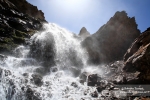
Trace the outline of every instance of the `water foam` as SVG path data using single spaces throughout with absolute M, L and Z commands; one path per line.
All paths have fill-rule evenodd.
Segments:
M 52 52 L 46 51 L 51 45 L 50 41 L 51 42 L 52 42 L 54 52 L 52 53 L 55 53 L 54 57 L 55 65 L 49 67 L 48 66 L 49 70 L 54 67 L 58 69 L 57 71 L 51 72 L 53 71 L 48 72 L 43 76 L 42 76 L 35 71 L 38 68 L 43 68 L 42 64 L 42 60 L 41 58 L 38 62 L 36 58 L 32 58 L 29 56 L 31 52 L 29 47 L 21 46 L 20 46 L 14 50 L 14 54 L 17 56 L 11 56 L 3 57 L 0 64 L 0 100 L 27 100 L 32 98 L 34 100 L 78 100 L 82 98 L 88 100 L 92 100 L 91 96 L 91 92 L 95 91 L 95 87 L 89 87 L 84 83 L 80 83 L 79 81 L 79 77 L 73 77 L 75 72 L 79 74 L 77 74 L 78 76 L 87 65 L 87 60 L 88 58 L 86 50 L 82 49 L 81 43 L 82 39 L 65 29 L 58 26 L 58 25 L 51 23 L 53 24 L 45 24 L 44 26 L 45 30 L 41 32 L 38 32 L 31 37 L 30 41 L 32 46 L 34 41 L 34 44 L 38 44 L 38 48 L 37 46 L 36 49 L 39 49 L 41 55 L 39 57 L 37 53 L 37 57 L 42 58 L 42 56 L 45 61 L 45 56 L 50 55 L 48 54 Z M 32 74 L 37 74 L 42 77 L 41 82 L 42 80 L 42 85 L 38 87 L 33 78 Z M 52 59 L 46 59 L 48 61 Z

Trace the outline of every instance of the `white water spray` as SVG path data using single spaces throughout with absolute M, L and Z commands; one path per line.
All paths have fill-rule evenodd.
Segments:
M 31 48 L 22 46 L 20 46 L 14 50 L 15 57 L 9 56 L 6 57 L 1 55 L 0 66 L 0 100 L 80 100 L 81 98 L 87 100 L 92 100 L 90 93 L 96 90 L 94 87 L 88 87 L 85 82 L 84 84 L 79 82 L 79 77 L 77 77 L 81 72 L 83 69 L 87 67 L 87 61 L 88 59 L 87 52 L 82 48 L 80 43 L 83 40 L 74 34 L 60 27 L 55 24 L 47 24 L 45 25 L 44 26 L 45 30 L 37 33 L 32 36 L 30 41 L 31 43 Z M 44 68 L 45 73 L 44 75 L 40 73 L 36 69 L 43 70 L 39 68 Z M 57 70 L 52 70 L 52 68 L 54 68 Z M 45 70 L 50 70 L 48 71 Z

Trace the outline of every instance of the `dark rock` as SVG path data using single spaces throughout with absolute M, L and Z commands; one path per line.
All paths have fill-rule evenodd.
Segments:
M 95 98 L 99 97 L 98 96 L 98 95 L 97 91 L 93 91 L 95 92 L 91 93 L 91 96 Z
M 38 74 L 32 74 L 32 78 L 34 82 L 34 85 L 35 83 L 38 87 L 39 86 L 43 85 L 42 78 L 42 76 Z
M 16 45 L 24 44 L 25 46 L 26 38 L 30 38 L 31 34 L 32 36 L 34 32 L 41 29 L 42 25 L 42 22 L 45 21 L 44 17 L 36 17 L 39 15 L 35 16 L 28 16 L 30 15 L 26 12 L 32 11 L 30 8 L 37 9 L 37 8 L 28 3 L 26 0 L 19 1 L 9 0 L 0 0 L 0 51 L 1 53 L 12 54 L 12 50 L 18 46 Z M 33 6 L 29 8 L 28 7 L 28 11 L 27 11 L 26 7 L 22 7 L 26 5 L 25 4 L 27 5 Z M 36 12 L 40 14 L 38 10 L 35 10 Z M 42 18 L 40 19 L 34 19 L 36 18 Z M 24 12 L 21 10 L 22 8 L 24 11 Z M 25 3 L 26 4 L 22 3 L 25 2 Z
M 27 73 L 23 73 L 23 76 L 26 78 L 30 77 L 29 76 L 29 74 Z
M 76 88 L 78 87 L 77 83 L 76 82 L 72 82 L 71 85 L 72 86 Z
M 149 83 L 150 81 L 150 62 L 149 64 L 150 60 L 150 29 L 148 29 L 140 35 L 132 44 L 130 48 L 129 48 L 124 57 L 124 59 L 125 65 L 123 69 L 127 72 L 132 72 L 139 71 L 140 73 L 138 77 L 140 81 L 141 79 L 140 83 Z
M 27 88 L 26 93 L 27 100 L 42 100 L 40 98 L 34 95 L 35 93 L 31 88 Z
M 40 10 L 37 10 L 39 9 L 35 6 L 34 6 L 26 1 L 27 0 L 19 0 L 21 1 L 15 0 L 8 0 L 13 3 L 16 7 L 17 8 L 22 12 L 25 14 L 27 14 L 31 16 L 36 18 L 37 19 L 41 19 L 39 20 L 45 21 L 44 13 Z
M 78 77 L 80 75 L 81 71 L 80 69 L 73 66 L 71 67 L 69 67 L 68 70 L 71 71 L 74 77 Z
M 50 70 L 52 71 L 50 72 L 57 72 L 58 70 L 58 68 L 54 67 L 53 66 Z
M 87 85 L 89 86 L 93 86 L 101 84 L 100 83 L 99 79 L 100 81 L 100 76 L 99 78 L 97 74 L 93 74 L 88 76 Z
M 90 34 L 85 27 L 82 27 L 80 31 L 79 36 L 81 36 L 83 39 L 89 36 L 90 36 Z
M 99 93 L 103 91 L 103 89 L 104 91 L 106 87 L 97 86 L 99 87 L 96 88 Z
M 5 76 L 7 76 L 11 75 L 11 71 L 9 70 L 4 70 Z
M 3 69 L 0 68 L 0 79 L 2 77 Z
M 7 57 L 7 56 L 0 54 L 0 63 L 1 65 L 5 64 L 5 60 Z
M 86 72 L 82 72 L 79 77 L 83 82 L 86 82 L 88 74 Z
M 123 56 L 131 44 L 134 40 L 136 38 L 140 35 L 140 31 L 137 29 L 137 25 L 135 21 L 135 19 L 133 16 L 132 18 L 128 17 L 126 12 L 124 11 L 120 12 L 116 12 L 114 16 L 104 25 L 95 33 L 85 39 L 82 43 L 83 47 L 85 47 L 87 50 L 89 54 L 89 63 L 93 64 L 108 63 L 118 60 L 120 60 L 124 57 Z
M 49 71 L 49 69 L 42 67 L 38 68 L 37 69 L 36 67 L 35 72 L 40 74 L 42 75 L 45 75 L 47 71 L 48 73 Z

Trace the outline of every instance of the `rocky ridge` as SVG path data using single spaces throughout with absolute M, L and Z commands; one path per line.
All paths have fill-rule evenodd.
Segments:
M 126 15 L 128 14 L 124 11 L 120 12 L 116 12 L 114 16 L 104 25 L 100 28 L 97 32 L 90 36 L 85 39 L 82 44 L 87 50 L 89 54 L 90 62 L 91 63 L 93 64 L 108 63 L 118 60 L 120 60 L 124 57 L 123 56 L 129 47 L 130 45 L 134 40 L 136 38 L 140 35 L 140 31 L 137 29 L 137 25 L 134 17 L 131 18 Z
M 25 0 L 8 0 L 15 5 L 18 10 L 25 14 L 29 14 L 28 15 L 37 19 L 41 21 L 47 22 L 46 21 L 44 15 L 44 14 L 41 10 L 37 10 L 39 9 L 35 6 L 31 4 Z
M 14 0 L 0 0 L 0 53 L 4 52 L 11 53 L 11 52 L 16 46 L 21 44 L 25 44 L 26 39 L 28 39 L 33 33 L 42 28 L 42 22 L 45 21 L 44 17 L 39 17 L 35 14 L 36 16 L 30 14 L 33 13 L 28 11 L 35 11 L 36 14 L 37 12 L 39 16 L 44 16 L 42 12 L 37 10 L 37 7 L 35 7 L 28 3 L 24 0 L 20 1 Z M 25 9 L 28 8 L 29 6 L 29 9 Z M 25 6 L 24 4 L 25 2 Z

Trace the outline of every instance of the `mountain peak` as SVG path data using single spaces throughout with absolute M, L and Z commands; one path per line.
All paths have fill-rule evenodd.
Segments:
M 89 36 L 90 36 L 90 34 L 85 27 L 82 27 L 80 31 L 79 36 L 83 37 L 81 38 L 85 38 Z
M 86 47 L 89 54 L 90 58 L 89 62 L 100 64 L 98 63 L 108 63 L 113 62 L 113 61 L 122 59 L 125 53 L 131 44 L 134 40 L 136 38 L 140 35 L 140 31 L 138 30 L 136 22 L 135 17 L 128 17 L 126 12 L 124 11 L 118 11 L 113 15 L 115 16 L 111 17 L 109 21 L 101 27 L 100 27 L 98 31 L 90 36 L 91 37 L 86 38 L 83 42 L 83 46 L 85 46 Z

